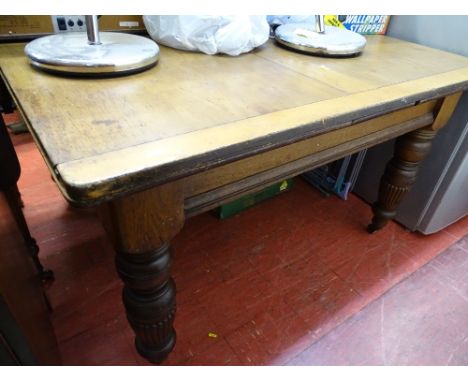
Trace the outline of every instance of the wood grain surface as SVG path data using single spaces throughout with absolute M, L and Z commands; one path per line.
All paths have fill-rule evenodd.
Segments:
M 468 58 L 382 36 L 371 36 L 362 56 L 348 59 L 329 59 L 303 55 L 283 49 L 270 42 L 253 52 L 237 57 L 211 56 L 161 47 L 161 60 L 155 68 L 133 76 L 108 79 L 63 78 L 40 72 L 30 67 L 23 53 L 24 44 L 0 45 L 0 70 L 5 81 L 59 185 L 68 199 L 76 204 L 99 203 L 109 196 L 113 198 L 294 143 L 388 113 L 468 89 Z M 125 184 L 124 188 L 114 188 L 120 182 Z

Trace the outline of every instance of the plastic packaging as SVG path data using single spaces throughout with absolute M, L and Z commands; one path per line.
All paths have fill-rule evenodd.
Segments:
M 143 21 L 150 36 L 160 44 L 183 50 L 198 51 L 211 55 L 220 53 L 235 56 L 248 52 L 268 41 L 270 28 L 265 16 L 162 16 L 144 16 Z
M 316 24 L 315 23 L 315 15 L 268 15 L 267 18 L 268 23 L 272 26 L 275 27 L 279 25 L 287 24 L 292 23 L 309 23 L 312 25 Z

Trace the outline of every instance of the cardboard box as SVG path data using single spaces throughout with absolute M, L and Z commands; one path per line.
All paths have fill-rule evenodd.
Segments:
M 32 15 L 0 15 L 0 40 L 29 39 L 34 38 L 54 33 L 54 27 L 52 21 L 52 17 L 47 15 L 40 15 L 36 16 Z M 99 20 L 99 26 L 101 31 L 129 31 L 142 33 L 146 31 L 145 27 L 143 23 L 142 16 L 136 15 L 103 15 Z

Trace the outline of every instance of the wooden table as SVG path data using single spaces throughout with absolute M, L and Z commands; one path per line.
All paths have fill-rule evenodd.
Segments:
M 360 57 L 345 59 L 318 58 L 285 50 L 270 42 L 254 52 L 234 58 L 178 51 L 162 47 L 160 62 L 154 69 L 133 76 L 108 79 L 60 78 L 31 68 L 23 54 L 23 44 L 0 45 L 0 69 L 4 83 L 3 100 L 13 97 L 65 198 L 73 205 L 98 208 L 104 225 L 116 249 L 116 268 L 124 284 L 123 299 L 129 321 L 136 334 L 136 347 L 142 356 L 155 363 L 162 361 L 174 347 L 175 286 L 171 276 L 170 240 L 181 230 L 185 219 L 273 183 L 398 136 L 394 155 L 382 178 L 378 201 L 373 205 L 374 217 L 368 231 L 380 229 L 392 218 L 401 199 L 414 182 L 418 166 L 425 156 L 437 131 L 447 122 L 462 92 L 468 88 L 468 58 L 385 37 L 368 37 L 368 46 Z

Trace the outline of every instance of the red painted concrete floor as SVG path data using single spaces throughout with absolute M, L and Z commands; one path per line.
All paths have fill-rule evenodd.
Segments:
M 288 362 L 287 365 L 468 365 L 468 284 L 466 276 L 468 272 L 468 234 L 466 236 L 420 269 L 398 284 L 376 300 Z
M 188 220 L 173 244 L 175 252 L 174 277 L 177 284 L 178 312 L 175 323 L 179 342 L 164 365 L 271 365 L 294 364 L 381 364 L 466 363 L 468 350 L 466 317 L 459 314 L 468 310 L 466 280 L 466 240 L 450 246 L 468 234 L 468 217 L 436 234 L 426 237 L 408 232 L 394 222 L 374 235 L 367 234 L 365 228 L 371 217 L 370 207 L 353 195 L 345 202 L 333 197 L 327 199 L 298 179 L 293 190 L 222 222 L 208 213 Z M 24 211 L 32 232 L 41 249 L 40 256 L 44 264 L 55 271 L 56 279 L 47 291 L 54 310 L 52 318 L 65 365 L 148 365 L 134 350 L 132 332 L 127 324 L 120 298 L 121 284 L 114 270 L 112 249 L 94 212 L 69 208 L 52 181 L 40 155 L 28 134 L 12 136 L 23 168 L 19 186 L 26 206 Z M 440 308 L 447 302 L 455 302 L 448 310 Z M 450 252 L 434 259 L 440 253 L 450 247 Z M 406 278 L 427 263 L 416 275 Z

